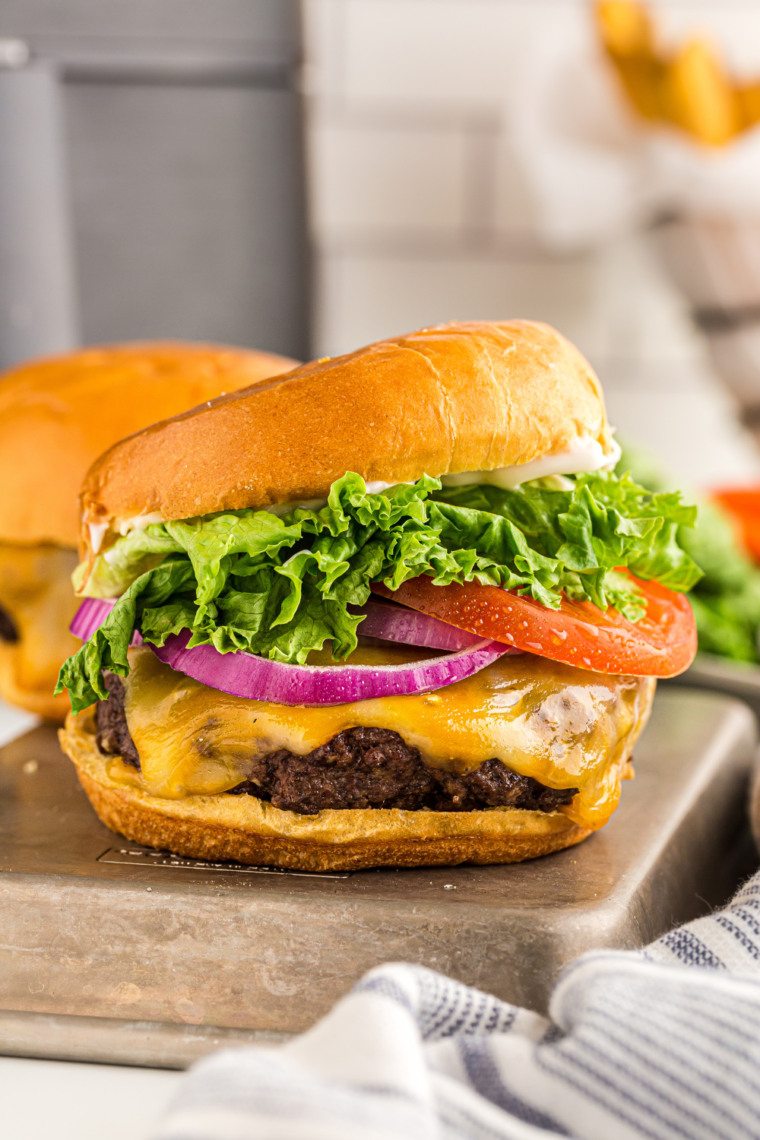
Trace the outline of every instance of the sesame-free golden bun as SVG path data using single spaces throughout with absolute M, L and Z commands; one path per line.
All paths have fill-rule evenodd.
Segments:
M 208 401 L 294 368 L 298 362 L 272 354 L 221 346 L 172 342 L 151 342 L 90 348 L 64 355 L 29 362 L 0 377 L 0 540 L 21 543 L 52 542 L 76 548 L 79 530 L 78 496 L 83 478 L 93 461 L 119 439 Z
M 77 563 L 78 496 L 82 479 L 94 459 L 119 438 L 199 404 L 294 368 L 296 361 L 272 354 L 212 345 L 160 342 L 97 347 L 31 362 L 0 376 L 0 606 L 5 613 L 0 628 L 0 697 L 46 718 L 62 721 L 70 707 L 67 695 L 53 696 L 59 667 L 79 644 L 67 631 L 78 604 L 69 578 Z M 12 624 L 12 637 L 8 638 L 8 618 Z
M 375 343 L 349 355 L 313 362 L 266 383 L 212 400 L 209 405 L 155 424 L 110 448 L 91 468 L 82 487 L 82 550 L 91 551 L 89 523 L 117 532 L 123 522 L 145 514 L 167 520 L 197 516 L 224 509 L 263 508 L 279 503 L 326 498 L 332 482 L 353 470 L 368 482 L 405 483 L 423 476 L 487 470 L 520 464 L 571 448 L 579 439 L 599 441 L 606 455 L 612 449 L 601 387 L 590 365 L 566 339 L 544 323 L 518 320 L 511 321 L 450 323 Z

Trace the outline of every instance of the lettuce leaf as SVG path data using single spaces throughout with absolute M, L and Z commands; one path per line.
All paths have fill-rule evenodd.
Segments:
M 126 677 L 129 671 L 127 651 L 135 629 L 141 623 L 138 615 L 165 608 L 165 603 L 185 595 L 190 601 L 194 593 L 194 576 L 189 561 L 170 558 L 157 567 L 145 572 L 131 584 L 102 625 L 61 667 L 56 693 L 66 687 L 69 691 L 73 710 L 77 712 L 91 704 L 97 699 L 106 699 L 108 694 L 102 680 L 102 671 L 106 670 Z
M 688 591 L 701 577 L 701 569 L 678 543 L 679 527 L 694 527 L 697 508 L 683 504 L 679 492 L 652 494 L 641 487 L 627 474 L 620 477 L 603 471 L 575 476 L 571 490 L 557 490 L 549 480 L 538 480 L 512 490 L 480 485 L 446 489 L 436 493 L 436 498 L 499 516 L 517 528 L 534 553 L 550 560 L 555 567 L 561 567 L 555 585 L 576 600 L 590 600 L 603 609 L 612 605 L 633 622 L 643 616 L 644 609 L 634 586 L 621 575 L 614 574 L 615 568 L 626 567 L 639 578 L 658 581 L 676 591 Z M 556 603 L 539 596 L 534 587 L 531 592 L 537 600 L 556 609 Z M 542 578 L 536 567 L 536 579 Z
M 698 526 L 692 531 L 681 533 L 679 540 L 703 570 L 704 575 L 690 600 L 695 613 L 700 650 L 741 661 L 759 662 L 758 641 L 760 633 L 760 572 L 742 548 L 731 520 L 713 502 L 700 505 Z
M 715 502 L 700 501 L 696 525 L 692 528 L 679 528 L 677 542 L 701 568 L 703 575 L 690 596 L 690 602 L 695 613 L 700 651 L 744 662 L 760 662 L 760 572 L 741 545 L 734 523 Z M 626 445 L 617 470 L 631 470 L 638 482 L 655 492 L 675 486 L 673 478 L 656 458 L 644 449 Z
M 358 475 L 350 473 L 333 484 L 326 506 L 318 511 L 297 509 L 280 518 L 268 512 L 228 511 L 194 519 L 154 524 L 126 536 L 98 558 L 86 592 L 100 597 L 105 589 L 122 594 L 102 628 L 62 667 L 57 690 L 69 689 L 75 712 L 105 695 L 101 670 L 127 675 L 127 647 L 137 626 L 145 639 L 161 646 L 169 635 L 191 628 L 190 646 L 212 643 L 221 653 L 242 650 L 287 663 L 305 663 L 310 652 L 330 641 L 335 660 L 345 659 L 356 646 L 360 617 L 347 608 L 365 603 L 376 580 L 395 590 L 406 580 L 426 573 L 436 585 L 474 581 L 516 590 L 555 610 L 563 593 L 605 608 L 612 604 L 633 621 L 645 613 L 637 588 L 615 568 L 628 567 L 640 578 L 656 578 L 676 590 L 689 590 L 701 573 L 676 540 L 677 528 L 693 524 L 695 509 L 683 505 L 678 494 L 650 494 L 627 477 L 598 473 L 564 481 L 568 490 L 541 479 L 510 492 L 485 485 L 445 489 L 430 476 L 371 495 Z

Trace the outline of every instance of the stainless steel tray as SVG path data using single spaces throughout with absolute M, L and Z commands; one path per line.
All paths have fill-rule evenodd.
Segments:
M 667 686 L 688 687 L 713 690 L 737 697 L 746 702 L 760 719 L 760 666 L 705 654 L 699 654 L 690 668 L 683 674 L 669 682 Z
M 755 747 L 754 719 L 743 705 L 720 696 L 673 689 L 658 694 L 651 723 L 636 752 L 636 779 L 624 786 L 623 803 L 608 827 L 575 849 L 515 866 L 371 871 L 325 876 L 206 864 L 150 851 L 117 838 L 97 821 L 50 729 L 38 728 L 0 750 L 0 1053 L 179 1067 L 222 1043 L 281 1039 L 312 1024 L 364 971 L 382 962 L 402 959 L 427 965 L 510 1000 L 542 1010 L 562 964 L 592 947 L 635 947 L 728 897 L 746 863 L 745 789 Z

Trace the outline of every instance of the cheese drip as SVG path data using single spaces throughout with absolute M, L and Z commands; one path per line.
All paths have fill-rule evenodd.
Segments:
M 50 543 L 29 545 L 0 542 L 0 605 L 11 618 L 20 636 L 16 642 L 0 642 L 0 688 L 10 700 L 20 700 L 22 694 L 35 693 L 51 703 L 59 669 L 66 658 L 76 651 L 80 643 L 67 630 L 79 604 L 71 585 L 71 574 L 77 562 L 77 551 Z M 68 705 L 67 697 L 58 699 L 63 713 Z
M 478 767 L 486 760 L 496 757 L 521 775 L 532 776 L 550 788 L 579 787 L 579 793 L 563 811 L 575 822 L 593 829 L 603 826 L 618 803 L 621 779 L 628 775 L 626 763 L 647 716 L 654 683 L 650 678 L 609 677 L 531 656 L 507 656 L 472 677 L 427 695 L 390 697 L 321 708 L 292 707 L 244 699 L 213 690 L 163 665 L 146 646 L 130 650 L 131 672 L 126 682 L 126 720 L 141 759 L 141 774 L 115 757 L 108 767 L 110 778 L 164 799 L 225 792 L 249 777 L 254 758 L 281 749 L 305 755 L 347 728 L 372 725 L 398 732 L 407 743 L 419 749 L 425 764 L 461 774 Z M 367 665 L 393 664 L 429 656 L 429 651 L 367 647 L 358 649 L 350 660 Z M 315 655 L 311 663 L 327 664 L 326 655 Z

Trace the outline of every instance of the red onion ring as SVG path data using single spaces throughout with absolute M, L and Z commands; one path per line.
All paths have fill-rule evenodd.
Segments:
M 418 611 L 371 599 L 362 607 L 350 607 L 352 614 L 365 613 L 365 617 L 358 630 L 359 634 L 406 645 L 426 647 L 449 652 L 455 652 L 481 643 L 482 638 Z M 83 640 L 87 640 L 103 622 L 113 608 L 117 599 L 100 599 L 86 598 L 81 604 L 69 627 L 71 633 Z M 136 629 L 131 645 L 142 644 L 142 637 Z M 505 652 L 517 653 L 522 651 L 505 645 Z
M 80 606 L 70 624 L 69 631 L 75 636 L 84 641 L 88 640 L 92 635 L 103 623 L 113 608 L 118 598 L 102 599 L 86 598 Z M 143 640 L 139 631 L 135 630 L 130 645 L 139 645 Z
M 158 658 L 171 667 L 212 688 L 245 698 L 287 705 L 335 705 L 396 695 L 420 694 L 438 689 L 473 675 L 509 652 L 508 646 L 485 639 L 454 654 L 401 665 L 375 667 L 363 665 L 329 666 L 301 666 L 282 663 L 242 652 L 220 654 L 211 644 L 186 648 L 192 632 L 185 629 L 180 635 L 171 635 L 162 647 L 147 643 Z
M 430 616 L 388 604 L 370 601 L 362 612 L 367 614 L 360 627 L 361 633 L 384 640 L 454 652 L 449 655 L 401 665 L 376 667 L 357 665 L 331 666 L 299 666 L 276 662 L 240 651 L 222 655 L 211 645 L 186 648 L 192 631 L 170 636 L 162 647 L 147 643 L 160 660 L 204 684 L 233 695 L 289 705 L 321 705 L 340 704 L 392 695 L 405 695 L 432 691 L 470 676 L 504 655 L 521 651 L 458 629 Z M 69 628 L 75 636 L 87 641 L 113 609 L 116 599 L 84 599 Z M 140 633 L 135 629 L 131 645 L 143 643 Z
M 417 611 L 371 599 L 362 607 L 350 607 L 352 614 L 362 613 L 366 615 L 357 630 L 359 635 L 415 646 L 420 646 L 453 652 L 473 646 L 484 640 L 477 635 L 457 628 L 438 619 Z

